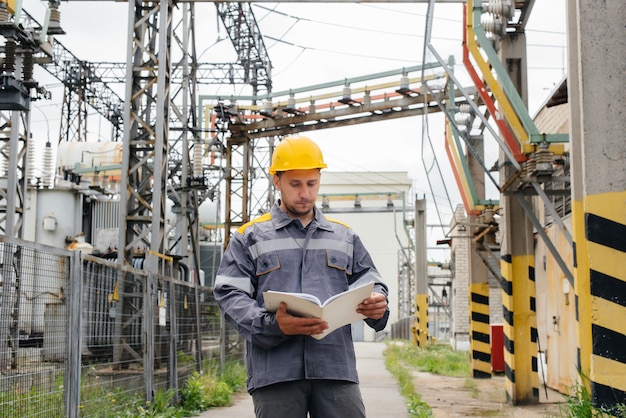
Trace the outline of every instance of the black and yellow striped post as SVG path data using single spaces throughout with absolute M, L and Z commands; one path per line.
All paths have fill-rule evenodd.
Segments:
M 574 212 L 577 224 L 583 229 L 574 229 L 577 261 L 575 273 L 577 298 L 578 302 L 580 366 L 582 381 L 591 391 L 594 404 L 610 409 L 626 402 L 626 273 L 624 266 L 626 258 L 626 216 L 623 208 L 626 201 L 626 191 L 589 196 L 584 199 L 586 203 L 575 202 Z
M 590 376 L 593 399 L 600 404 L 612 407 L 619 403 L 626 403 L 626 270 L 623 265 L 626 260 L 626 214 L 623 209 L 626 202 L 626 192 L 608 193 L 588 197 L 585 214 L 585 230 L 588 249 L 591 304 L 594 312 L 591 325 L 592 367 Z
M 605 2 L 599 10 L 595 0 L 568 0 L 567 5 L 568 47 L 568 91 L 570 107 L 570 133 L 572 186 L 572 232 L 574 244 L 574 278 L 577 304 L 579 367 L 581 382 L 589 389 L 594 406 L 612 410 L 619 404 L 626 403 L 626 191 L 624 124 L 626 85 L 622 77 L 612 77 L 626 72 L 626 62 L 624 58 L 623 38 L 613 36 L 615 27 L 623 28 L 623 17 L 626 12 L 626 2 Z
M 429 343 L 428 318 L 428 294 L 420 294 L 415 296 L 415 304 L 416 308 L 415 310 L 414 333 L 414 345 L 421 348 L 427 347 Z
M 525 196 L 519 191 L 501 195 L 500 205 L 503 209 L 500 225 L 501 234 L 503 238 L 501 244 L 501 269 L 503 296 L 505 380 L 508 400 L 513 404 L 539 404 L 539 387 L 536 313 L 535 306 L 535 280 L 534 267 L 535 263 L 533 226 L 529 216 L 524 208 L 533 207 L 529 197 Z M 526 77 L 526 38 L 524 33 L 516 33 L 511 36 L 504 37 L 500 45 L 500 60 L 509 63 L 507 68 L 515 87 L 524 101 L 527 96 L 525 81 Z M 506 158 L 501 155 L 501 169 L 500 178 L 503 182 L 517 174 L 506 162 Z
M 537 334 L 535 296 L 534 257 L 530 255 L 513 256 L 509 254 L 504 254 L 501 259 L 501 265 L 503 298 L 505 381 L 508 400 L 514 404 L 534 404 L 539 402 L 539 392 Z
M 414 338 L 414 345 L 418 347 L 426 347 L 429 342 L 429 331 L 428 316 L 429 302 L 428 293 L 429 285 L 426 238 L 427 237 L 426 228 L 426 199 L 416 199 L 415 202 L 415 270 L 416 274 L 415 301 Z
M 492 377 L 489 310 L 489 283 L 472 283 L 470 286 L 470 340 L 471 362 L 472 376 L 475 378 L 488 378 Z

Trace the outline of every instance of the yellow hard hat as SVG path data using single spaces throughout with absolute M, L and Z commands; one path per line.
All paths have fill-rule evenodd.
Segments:
M 272 156 L 272 164 L 268 172 L 273 175 L 278 172 L 294 170 L 319 169 L 328 167 L 324 162 L 322 152 L 317 144 L 307 137 L 301 136 L 294 136 L 286 138 L 277 145 Z

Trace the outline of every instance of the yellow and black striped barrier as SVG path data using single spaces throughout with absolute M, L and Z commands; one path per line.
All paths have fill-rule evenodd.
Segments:
M 416 308 L 415 313 L 415 323 L 413 331 L 414 335 L 414 346 L 425 348 L 429 344 L 428 321 L 428 294 L 418 294 L 415 298 L 415 304 Z
M 609 409 L 626 402 L 626 272 L 624 265 L 626 258 L 626 215 L 624 211 L 626 192 L 587 195 L 584 207 L 584 236 L 576 235 L 576 248 L 583 251 L 576 251 L 576 278 L 584 280 L 588 277 L 590 296 L 585 295 L 585 289 L 578 286 L 578 315 L 590 314 L 590 333 L 583 330 L 589 325 L 589 320 L 579 320 L 581 338 L 580 342 L 581 356 L 590 356 L 589 361 L 581 361 L 583 374 L 589 369 L 590 388 L 594 404 L 603 406 Z M 579 213 L 583 213 L 582 207 L 578 204 Z
M 488 283 L 474 283 L 470 285 L 470 311 L 471 315 L 470 326 L 470 337 L 471 363 L 472 373 L 474 378 L 488 378 L 492 377 L 491 368 L 490 320 L 489 303 L 489 287 Z
M 511 256 L 509 253 L 501 256 L 501 266 L 503 297 L 504 340 L 505 378 L 507 397 L 512 404 L 535 404 L 539 402 L 539 390 L 537 336 L 535 294 L 534 257 L 530 255 Z

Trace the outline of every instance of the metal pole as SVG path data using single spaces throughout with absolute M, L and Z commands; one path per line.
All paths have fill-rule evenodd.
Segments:
M 68 312 L 67 342 L 68 357 L 66 365 L 65 380 L 64 391 L 65 389 L 65 411 L 68 418 L 79 418 L 81 378 L 81 354 L 83 341 L 82 340 L 83 335 L 81 331 L 82 327 L 82 293 L 83 289 L 82 270 L 82 258 L 80 252 L 73 252 L 70 256 L 69 289 Z

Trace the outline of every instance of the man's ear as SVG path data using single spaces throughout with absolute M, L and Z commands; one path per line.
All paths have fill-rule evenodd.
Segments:
M 275 189 L 280 190 L 280 177 L 278 174 L 274 174 L 272 177 L 273 184 Z

